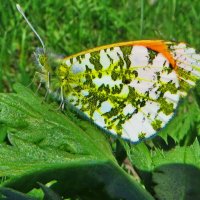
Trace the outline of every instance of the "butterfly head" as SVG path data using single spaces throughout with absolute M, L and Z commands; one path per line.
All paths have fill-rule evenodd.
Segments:
M 66 65 L 63 61 L 56 56 L 52 54 L 47 53 L 45 46 L 43 41 L 37 32 L 27 18 L 19 4 L 16 5 L 16 6 L 18 10 L 21 14 L 27 23 L 39 40 L 41 44 L 42 48 L 37 48 L 35 54 L 37 64 L 39 68 L 39 70 L 38 74 L 40 78 L 40 81 L 46 84 L 47 89 L 51 92 L 55 92 L 59 87 L 59 91 L 61 91 L 61 96 L 62 96 L 70 91 L 71 91 L 72 87 L 71 86 L 74 81 L 74 79 L 70 72 L 70 67 Z
M 75 85 L 77 77 L 72 73 L 71 68 L 71 67 L 66 64 L 63 59 L 62 59 L 56 55 L 51 53 L 44 52 L 43 48 L 37 48 L 35 54 L 36 59 L 36 63 L 38 67 L 40 81 L 45 84 L 48 90 L 52 93 L 60 93 L 62 97 L 67 96 L 67 94 L 73 90 L 71 85 Z
M 41 73 L 46 72 L 44 71 L 49 72 L 53 71 L 52 70 L 51 67 L 49 63 L 49 56 L 46 52 L 45 53 L 43 48 L 37 48 L 35 52 L 36 63 L 37 65 L 40 69 Z

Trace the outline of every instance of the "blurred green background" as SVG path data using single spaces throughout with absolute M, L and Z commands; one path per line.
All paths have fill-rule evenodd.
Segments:
M 12 90 L 12 86 L 14 82 L 20 82 L 27 86 L 30 83 L 36 70 L 33 53 L 36 47 L 41 46 L 38 40 L 17 11 L 15 4 L 19 3 L 24 10 L 28 18 L 43 39 L 49 51 L 57 54 L 66 56 L 89 48 L 101 45 L 124 41 L 146 39 L 160 39 L 178 41 L 184 41 L 200 50 L 200 5 L 199 0 L 123 0 L 119 1 L 113 0 L 68 0 L 64 1 L 60 0 L 20 0 L 16 1 L 10 0 L 0 0 L 0 91 L 8 92 Z

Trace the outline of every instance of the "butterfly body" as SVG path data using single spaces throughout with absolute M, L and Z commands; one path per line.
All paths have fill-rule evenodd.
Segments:
M 50 67 L 44 54 L 39 54 L 38 57 L 39 62 L 43 69 L 41 75 L 47 78 L 42 81 L 47 82 L 49 92 L 55 93 L 59 89 L 61 101 L 66 101 L 74 106 L 92 120 L 99 126 L 114 135 L 118 135 L 132 142 L 137 142 L 145 138 L 149 138 L 163 128 L 172 117 L 179 101 L 180 97 L 185 95 L 189 89 L 193 86 L 200 75 L 199 70 L 199 58 L 195 51 L 184 44 L 179 44 L 157 40 L 155 41 L 147 40 L 135 41 L 120 43 L 99 47 L 76 54 L 62 59 L 57 67 Z M 190 67 L 194 64 L 197 67 Z M 192 52 L 191 56 L 188 52 Z M 197 57 L 193 58 L 194 54 Z M 49 76 L 49 81 L 44 81 L 48 79 Z

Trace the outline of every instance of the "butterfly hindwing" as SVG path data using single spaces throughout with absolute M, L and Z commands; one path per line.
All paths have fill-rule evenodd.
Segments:
M 172 116 L 178 104 L 179 98 L 178 88 L 179 84 L 177 75 L 167 59 L 160 53 L 147 48 L 144 46 L 135 45 L 131 46 L 113 47 L 92 52 L 69 59 L 65 60 L 66 66 L 69 66 L 76 80 L 71 91 L 66 97 L 69 102 L 89 117 L 99 126 L 107 130 L 113 134 L 118 135 L 133 142 L 137 142 L 138 140 L 152 136 L 168 122 Z
M 171 42 L 155 41 L 132 41 L 99 47 L 73 55 L 62 60 L 58 67 L 53 67 L 50 72 L 44 65 L 46 77 L 50 79 L 46 85 L 50 92 L 56 94 L 58 90 L 61 97 L 61 101 L 65 101 L 71 104 L 91 119 L 100 127 L 114 135 L 118 135 L 132 142 L 137 142 L 145 138 L 151 137 L 166 125 L 173 116 L 179 102 L 180 97 L 185 96 L 190 88 L 194 86 L 196 82 L 200 77 L 200 63 L 199 54 L 193 49 L 182 43 L 179 44 Z

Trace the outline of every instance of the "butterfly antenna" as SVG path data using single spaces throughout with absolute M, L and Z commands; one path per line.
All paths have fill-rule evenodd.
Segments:
M 32 30 L 35 34 L 39 40 L 43 48 L 44 54 L 45 52 L 45 46 L 43 41 L 32 25 L 27 18 L 24 13 L 20 5 L 18 4 L 16 4 L 17 9 L 24 18 L 27 23 Z

